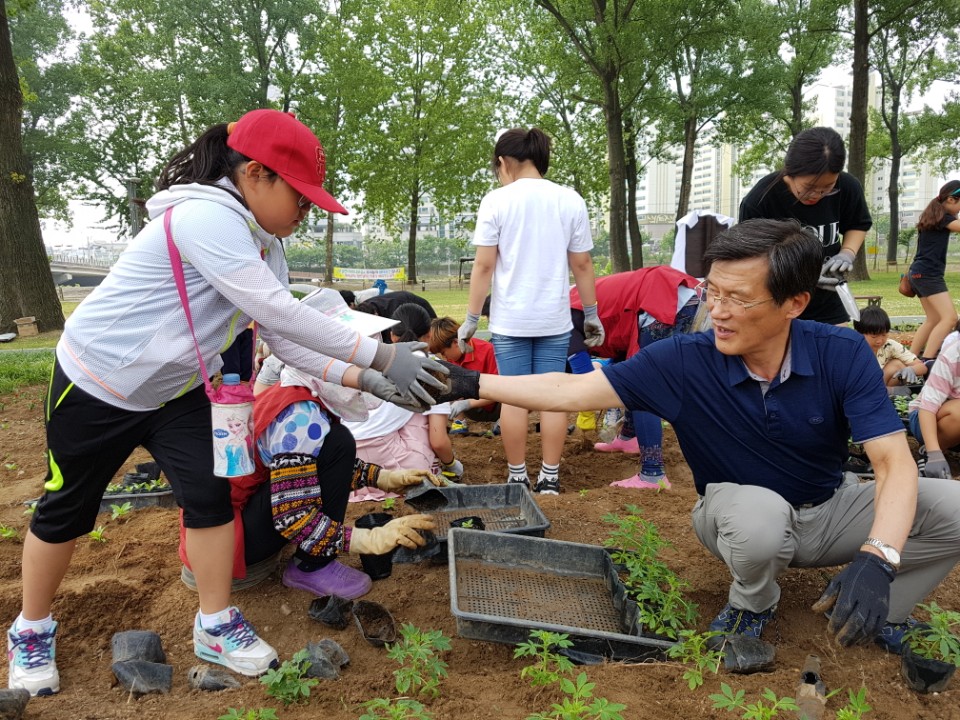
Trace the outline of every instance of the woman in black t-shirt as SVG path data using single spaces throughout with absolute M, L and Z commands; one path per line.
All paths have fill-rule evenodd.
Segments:
M 935 359 L 944 339 L 953 329 L 957 322 L 958 316 L 944 279 L 947 250 L 950 232 L 960 232 L 960 180 L 951 180 L 941 187 L 937 195 L 922 212 L 917 224 L 918 234 L 917 252 L 909 270 L 910 283 L 920 299 L 926 318 L 915 334 L 911 350 L 924 361 Z
M 742 200 L 739 211 L 739 221 L 756 218 L 777 219 L 795 219 L 816 233 L 822 243 L 824 262 L 820 282 L 801 318 L 833 324 L 844 324 L 850 319 L 834 289 L 850 269 L 872 223 L 862 187 L 856 178 L 842 171 L 845 161 L 845 146 L 839 134 L 830 127 L 814 127 L 795 135 L 787 151 L 783 168 L 762 178 Z

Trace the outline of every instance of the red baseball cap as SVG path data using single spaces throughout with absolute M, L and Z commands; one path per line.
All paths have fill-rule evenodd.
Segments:
M 271 109 L 260 109 L 246 113 L 237 122 L 229 124 L 227 143 L 229 147 L 262 164 L 279 175 L 296 190 L 321 209 L 347 215 L 347 210 L 322 187 L 325 179 L 325 156 L 322 146 L 313 132 L 291 114 Z

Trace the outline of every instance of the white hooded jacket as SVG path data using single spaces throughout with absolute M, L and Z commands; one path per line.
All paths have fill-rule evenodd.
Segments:
M 171 220 L 172 235 L 183 261 L 185 283 L 198 343 L 209 372 L 213 373 L 223 365 L 219 355 L 252 320 L 257 321 L 262 337 L 283 362 L 325 380 L 339 382 L 349 363 L 369 368 L 378 344 L 296 300 L 288 290 L 288 270 L 280 240 L 264 231 L 247 208 L 222 187 L 236 190 L 228 180 L 221 180 L 218 187 L 197 184 L 179 185 L 158 193 L 146 203 L 151 221 L 131 242 L 100 286 L 84 300 L 67 321 L 56 355 L 66 375 L 82 390 L 107 403 L 130 411 L 152 410 L 202 384 L 196 352 L 172 272 L 162 217 L 168 207 L 174 208 Z

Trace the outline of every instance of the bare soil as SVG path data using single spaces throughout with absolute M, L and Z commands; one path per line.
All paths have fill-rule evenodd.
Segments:
M 244 678 L 242 688 L 214 693 L 190 690 L 186 670 L 199 662 L 193 653 L 190 630 L 197 596 L 180 582 L 177 552 L 177 516 L 174 510 L 145 509 L 113 522 L 104 514 L 107 543 L 82 538 L 53 611 L 60 624 L 58 655 L 63 690 L 56 697 L 31 700 L 25 717 L 40 719 L 175 718 L 215 720 L 229 708 L 275 707 L 281 720 L 359 718 L 364 700 L 395 695 L 392 673 L 396 666 L 383 649 L 368 645 L 353 626 L 337 632 L 306 618 L 311 596 L 282 586 L 277 575 L 235 597 L 240 608 L 285 660 L 311 640 L 332 637 L 350 653 L 351 661 L 338 681 L 322 681 L 306 704 L 285 707 L 266 696 L 258 681 Z M 841 691 L 828 701 L 827 718 L 844 705 L 848 689 L 866 686 L 873 711 L 868 717 L 886 720 L 960 719 L 960 685 L 939 695 L 920 695 L 908 689 L 899 674 L 899 660 L 874 647 L 840 648 L 826 631 L 824 619 L 808 609 L 824 588 L 831 570 L 790 570 L 782 579 L 784 594 L 777 616 L 764 635 L 778 650 L 775 671 L 756 675 L 709 675 L 703 688 L 691 692 L 681 677 L 683 666 L 670 662 L 629 665 L 614 663 L 585 668 L 597 695 L 627 705 L 624 718 L 643 719 L 735 717 L 713 707 L 707 695 L 720 691 L 721 682 L 745 691 L 749 702 L 758 701 L 764 688 L 793 697 L 806 655 L 818 654 L 827 686 Z M 561 471 L 562 495 L 536 499 L 550 521 L 549 538 L 601 545 L 612 527 L 602 517 L 637 503 L 675 548 L 665 559 L 692 587 L 691 597 L 702 610 L 698 629 L 704 629 L 726 599 L 729 576 L 724 566 L 701 547 L 690 529 L 689 511 L 697 496 L 671 430 L 666 429 L 665 449 L 673 490 L 658 493 L 609 487 L 609 483 L 635 473 L 635 460 L 624 455 L 594 452 L 595 433 L 576 431 L 567 440 Z M 436 720 L 471 717 L 477 720 L 521 720 L 561 699 L 555 689 L 534 690 L 518 676 L 526 661 L 514 660 L 511 646 L 459 638 L 451 611 L 447 566 L 422 564 L 395 565 L 392 576 L 376 583 L 367 598 L 386 605 L 399 623 L 411 623 L 424 630 L 441 629 L 453 642 L 446 656 L 450 674 L 429 710 Z M 40 494 L 45 467 L 42 409 L 43 387 L 27 387 L 0 400 L 0 523 L 26 531 L 23 501 Z M 158 632 L 175 673 L 171 694 L 131 698 L 117 686 L 110 670 L 112 634 L 127 629 L 148 629 Z M 500 440 L 480 437 L 454 438 L 469 483 L 500 482 L 505 468 Z M 0 622 L 9 623 L 19 611 L 21 546 L 17 540 L 0 540 Z M 932 597 L 943 606 L 956 609 L 960 577 L 955 570 Z M 532 433 L 528 457 L 532 466 L 539 461 L 539 438 Z M 350 507 L 350 518 L 377 507 L 367 503 Z M 149 457 L 139 453 L 130 459 L 129 470 Z M 356 557 L 345 561 L 359 567 Z

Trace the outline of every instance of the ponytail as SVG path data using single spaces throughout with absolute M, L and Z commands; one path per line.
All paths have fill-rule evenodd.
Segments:
M 946 213 L 942 203 L 949 197 L 960 194 L 960 180 L 950 180 L 941 187 L 936 198 L 931 201 L 922 212 L 918 220 L 917 227 L 917 231 L 928 231 L 938 229 Z
M 390 328 L 390 332 L 398 337 L 397 342 L 413 342 L 430 333 L 431 319 L 427 311 L 422 307 L 414 303 L 404 303 L 397 307 L 392 316 L 393 320 L 399 321 L 397 325 Z
M 521 162 L 530 160 L 542 176 L 546 175 L 549 167 L 551 144 L 549 136 L 539 128 L 534 127 L 528 130 L 521 128 L 513 128 L 502 133 L 496 143 L 493 156 L 493 166 L 495 175 L 499 157 L 511 157 Z

